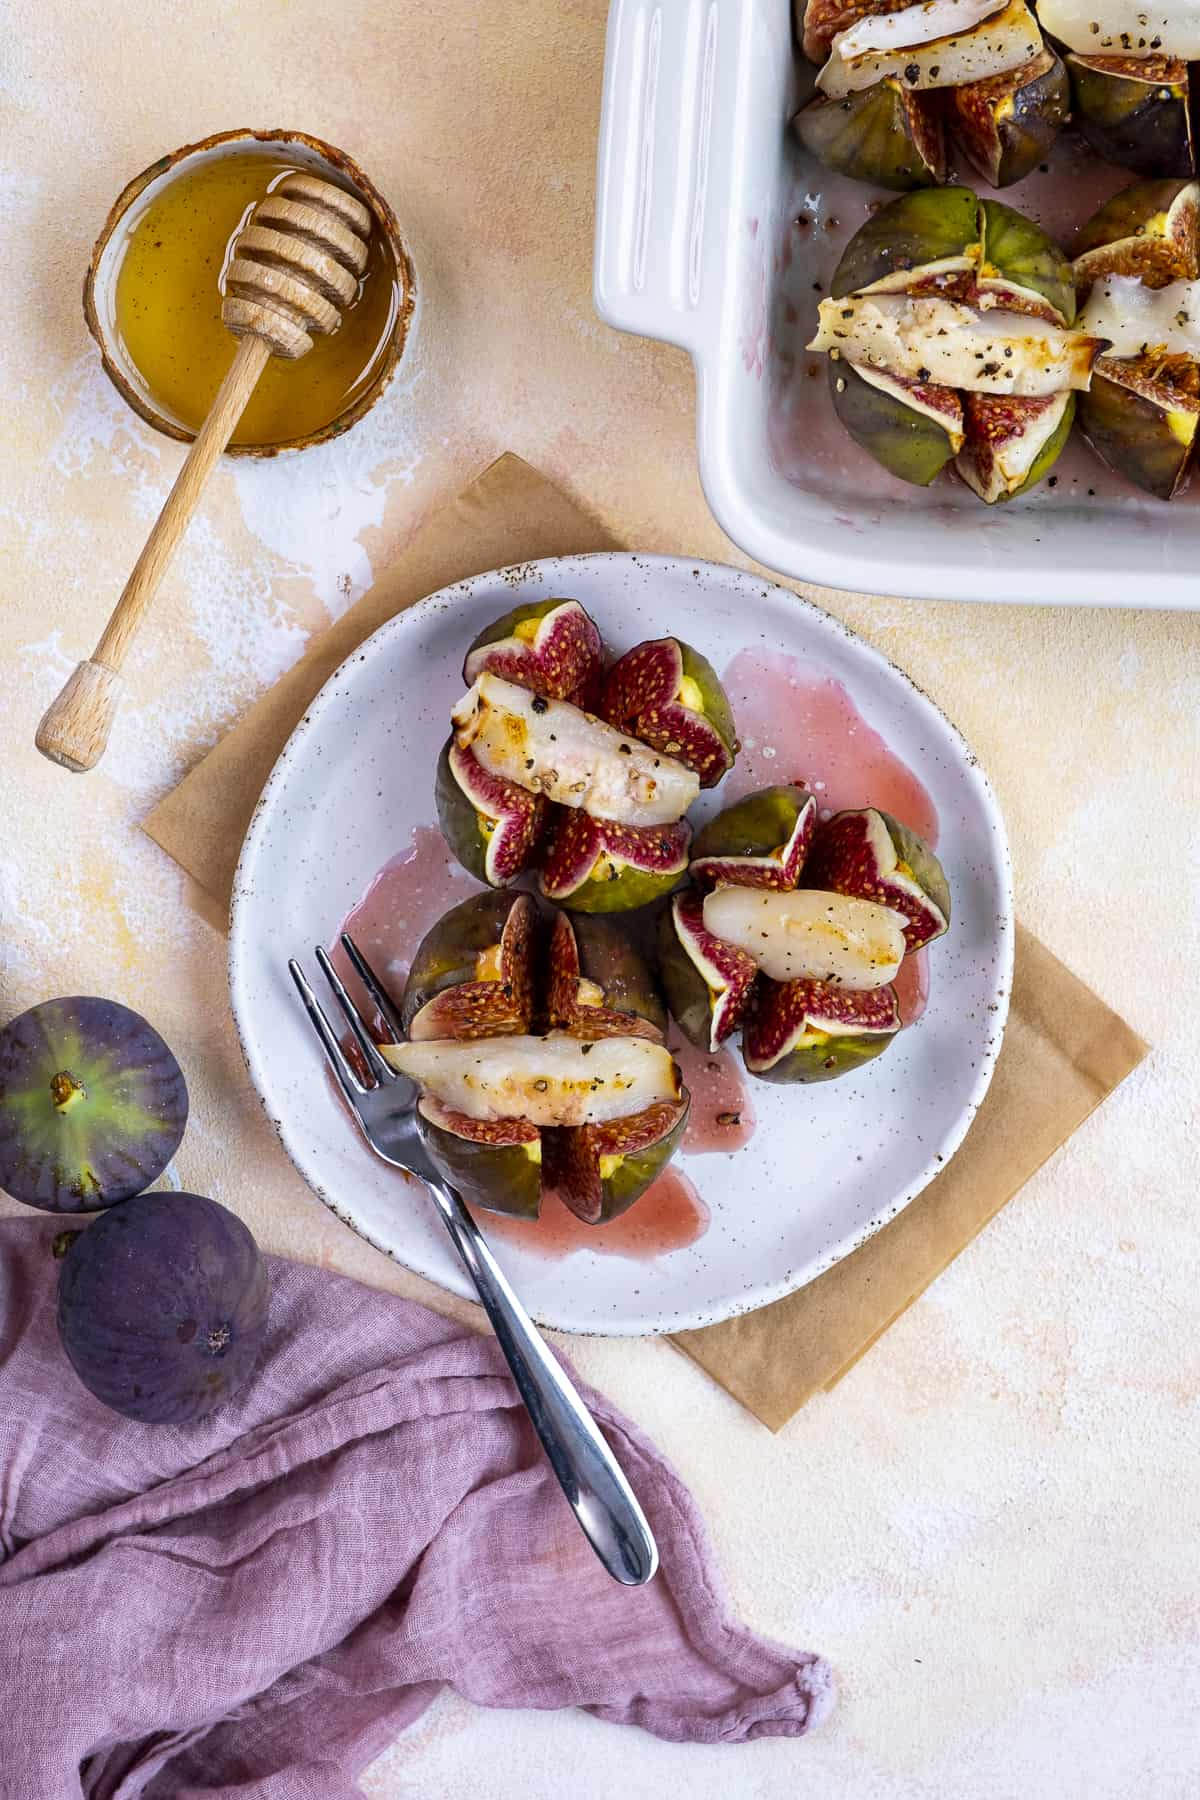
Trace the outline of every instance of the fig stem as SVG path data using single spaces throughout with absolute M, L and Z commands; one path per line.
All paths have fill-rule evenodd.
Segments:
M 85 1086 L 75 1078 L 68 1070 L 58 1071 L 50 1080 L 50 1089 L 52 1100 L 59 1113 L 66 1113 L 86 1096 Z

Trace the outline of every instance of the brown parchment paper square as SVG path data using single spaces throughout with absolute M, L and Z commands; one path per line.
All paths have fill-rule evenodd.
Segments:
M 1018 927 L 1014 984 L 1005 1042 L 989 1092 L 959 1153 L 929 1187 L 872 1239 L 806 1288 L 761 1310 L 673 1339 L 677 1346 L 770 1428 L 779 1429 L 814 1393 L 833 1386 L 1147 1053 L 1136 1034 L 1031 934 Z M 330 674 L 378 626 L 419 598 L 471 575 L 537 558 L 621 547 L 581 506 L 512 454 L 502 456 L 426 525 L 370 590 L 336 622 L 152 811 L 143 829 L 194 878 L 196 907 L 213 923 L 225 927 L 238 853 L 260 791 L 294 726 Z

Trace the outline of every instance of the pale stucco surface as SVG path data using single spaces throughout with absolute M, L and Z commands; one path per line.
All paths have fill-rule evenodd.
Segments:
M 708 514 L 695 477 L 692 373 L 683 355 L 609 333 L 591 312 L 590 243 L 603 0 L 405 0 L 405 4 L 140 0 L 134 8 L 12 0 L 0 56 L 2 460 L 0 1003 L 7 1015 L 56 992 L 104 991 L 146 1010 L 185 1057 L 195 1110 L 175 1176 L 242 1212 L 265 1243 L 441 1303 L 326 1216 L 287 1164 L 248 1087 L 225 999 L 223 941 L 188 909 L 183 876 L 135 827 L 153 802 L 456 488 L 504 447 L 521 452 L 644 548 L 740 560 Z M 369 1794 L 588 1800 L 805 1794 L 887 1800 L 1173 1800 L 1200 1792 L 1197 1680 L 1197 1068 L 1200 1063 L 1200 621 L 1196 616 L 988 609 L 821 594 L 822 601 L 901 661 L 972 739 L 1007 809 L 1021 916 L 1155 1045 L 1150 1060 L 839 1387 L 773 1438 L 665 1343 L 585 1341 L 574 1347 L 581 1367 L 654 1433 L 698 1493 L 738 1609 L 763 1631 L 830 1655 L 842 1682 L 841 1710 L 819 1737 L 729 1751 L 675 1748 L 577 1716 L 487 1716 L 447 1696 L 366 1778 Z M 34 722 L 71 662 L 89 649 L 183 454 L 126 415 L 105 382 L 83 329 L 78 294 L 89 243 L 119 185 L 159 153 L 218 128 L 295 124 L 349 148 L 393 201 L 413 244 L 425 296 L 418 345 L 383 407 L 344 442 L 287 465 L 223 467 L 129 668 L 132 697 L 103 770 L 80 780 L 49 766 L 32 749 Z

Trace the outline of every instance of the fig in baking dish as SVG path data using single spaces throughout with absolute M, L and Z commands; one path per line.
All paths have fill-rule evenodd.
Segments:
M 463 903 L 436 924 L 418 948 L 401 1007 L 406 1041 L 381 1047 L 391 1063 L 419 1083 L 421 1130 L 434 1163 L 476 1205 L 520 1216 L 537 1217 L 543 1190 L 553 1188 L 580 1219 L 596 1225 L 617 1216 L 635 1202 L 669 1159 L 682 1136 L 690 1100 L 664 1042 L 665 1015 L 649 971 L 623 934 L 605 920 L 572 920 L 557 912 L 548 924 L 531 895 L 484 894 Z
M 1026 492 L 1049 471 L 1069 436 L 1076 392 L 1087 388 L 1100 342 L 1073 328 L 1076 306 L 1071 265 L 1044 232 L 1013 209 L 958 187 L 905 194 L 880 210 L 850 241 L 819 310 L 818 331 L 808 348 L 828 353 L 834 409 L 850 435 L 893 475 L 926 486 L 951 460 L 961 478 L 988 504 Z
M 944 181 L 948 134 L 993 187 L 1020 181 L 1045 155 L 1068 117 L 1069 83 L 1060 59 L 1047 45 L 1025 0 L 923 0 L 906 5 L 890 0 L 863 0 L 863 4 L 810 0 L 800 27 L 807 56 L 823 63 L 814 95 L 793 118 L 795 135 L 826 168 L 899 191 Z
M 800 787 L 777 787 L 747 797 L 713 821 L 707 855 L 693 862 L 693 882 L 673 899 L 657 927 L 659 967 L 671 1012 L 690 1040 L 713 1053 L 741 1027 L 743 1057 L 750 1073 L 778 1082 L 830 1080 L 881 1054 L 901 1027 L 893 980 L 905 956 L 948 929 L 950 894 L 939 861 L 914 832 L 876 809 L 842 813 L 817 824 L 815 801 Z
M 452 734 L 439 759 L 436 793 L 440 824 L 453 853 L 477 878 L 498 887 L 535 868 L 545 897 L 579 912 L 616 912 L 640 907 L 672 891 L 685 874 L 691 833 L 685 815 L 702 787 L 717 783 L 733 763 L 738 748 L 731 709 L 715 672 L 697 650 L 673 637 L 637 645 L 605 672 L 599 632 L 577 601 L 557 601 L 509 613 L 477 638 L 463 668 L 469 687 L 452 712 Z
M 1085 327 L 1107 340 L 1107 348 L 1097 361 L 1090 390 L 1081 397 L 1080 420 L 1085 436 L 1103 459 L 1135 485 L 1167 501 L 1185 490 L 1194 468 L 1200 413 L 1200 184 L 1176 181 L 1135 184 L 1104 206 L 1079 234 L 1075 267 Z
M 1096 56 L 1071 53 L 1067 58 L 1072 100 L 1072 116 L 1083 137 L 1100 156 L 1140 174 L 1158 176 L 1186 176 L 1196 171 L 1191 105 L 1191 72 L 1186 62 L 1160 55 L 1139 57 L 1123 55 Z

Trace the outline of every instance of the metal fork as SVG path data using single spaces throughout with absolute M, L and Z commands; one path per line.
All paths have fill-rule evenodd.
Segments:
M 367 1076 L 360 1078 L 295 958 L 287 965 L 342 1092 L 371 1148 L 385 1161 L 423 1180 L 478 1294 L 552 1468 L 586 1536 L 610 1575 L 627 1586 L 648 1583 L 658 1567 L 657 1547 L 646 1518 L 617 1461 L 575 1389 L 509 1285 L 457 1190 L 436 1171 L 419 1133 L 416 1084 L 391 1069 L 377 1047 L 323 947 L 313 952 L 358 1046 Z M 340 943 L 395 1041 L 404 1036 L 395 1007 L 365 957 L 347 934 Z

